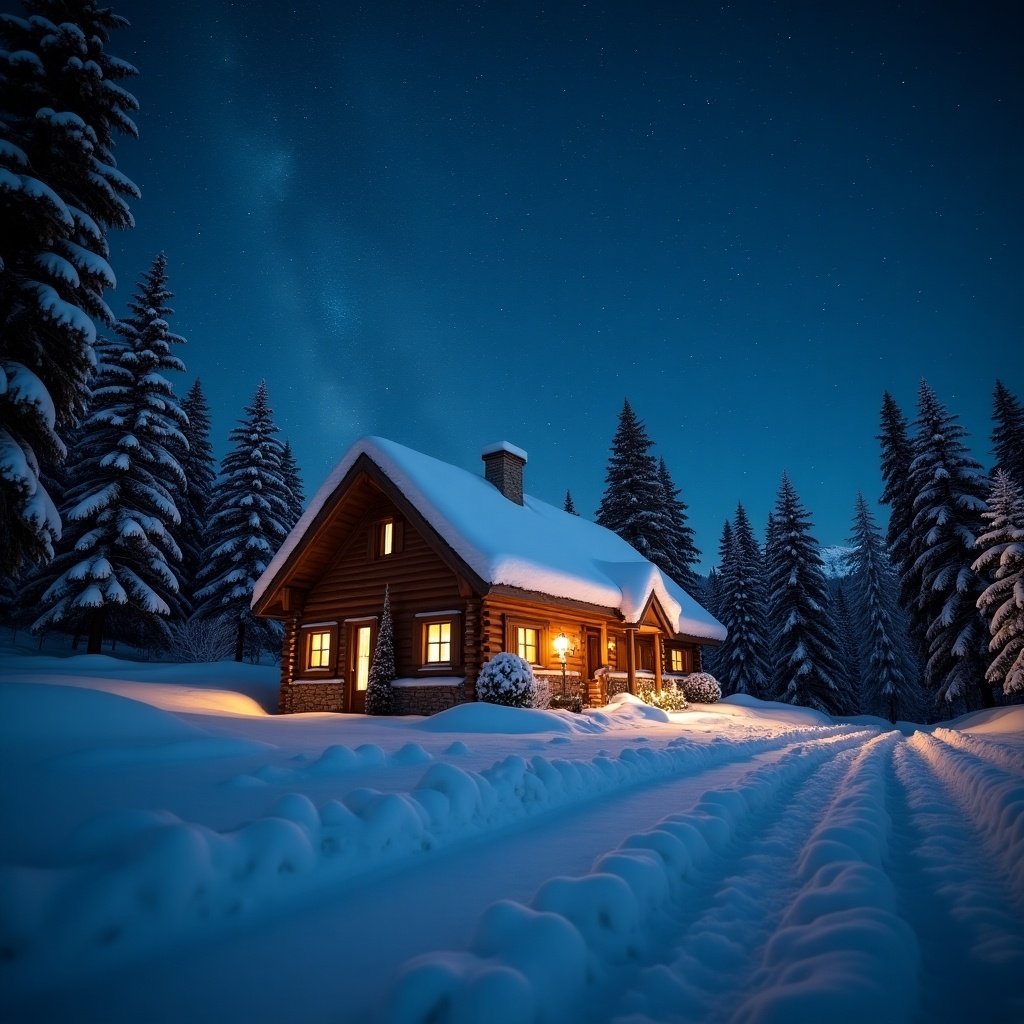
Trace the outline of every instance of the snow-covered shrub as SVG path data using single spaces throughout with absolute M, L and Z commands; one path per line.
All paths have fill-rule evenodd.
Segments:
M 567 710 L 577 714 L 582 713 L 583 705 L 583 700 L 579 693 L 569 693 L 563 694 L 559 693 L 551 696 L 548 707 L 552 709 Z
M 483 701 L 512 707 L 529 708 L 534 705 L 535 683 L 531 666 L 527 661 L 514 654 L 504 652 L 497 655 L 484 664 L 477 679 L 476 688 L 478 698 Z
M 646 703 L 666 711 L 681 711 L 687 709 L 688 705 L 685 693 L 670 680 L 665 680 L 660 694 L 655 689 L 652 680 L 645 678 L 638 678 L 636 683 L 637 689 L 637 696 Z
M 235 623 L 225 617 L 203 619 L 191 618 L 187 620 L 171 623 L 168 628 L 167 652 L 172 661 L 184 663 L 205 663 L 228 659 L 232 656 L 235 642 Z
M 722 694 L 720 686 L 714 676 L 706 672 L 693 672 L 683 678 L 682 687 L 687 699 L 696 703 L 711 704 L 721 699 Z
M 543 673 L 534 673 L 534 694 L 532 707 L 543 710 L 548 708 L 550 699 L 553 693 L 550 676 Z

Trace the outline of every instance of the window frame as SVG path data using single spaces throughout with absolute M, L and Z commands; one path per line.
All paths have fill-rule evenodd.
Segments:
M 388 515 L 374 519 L 370 527 L 369 544 L 370 559 L 374 561 L 389 559 L 394 557 L 402 551 L 404 535 L 403 521 L 396 515 Z M 388 535 L 390 527 L 390 547 L 385 551 L 386 545 L 385 541 Z
M 454 610 L 416 613 L 416 619 L 419 631 L 419 661 L 420 671 L 450 671 L 461 663 L 461 645 L 462 641 L 461 626 L 461 612 Z M 430 643 L 429 636 L 430 626 L 445 625 L 449 626 L 449 660 L 429 661 L 427 657 Z
M 687 674 L 693 670 L 687 667 L 688 661 L 692 666 L 692 653 L 685 647 L 678 645 L 674 645 L 668 648 L 668 671 L 675 674 Z M 677 668 L 673 662 L 678 655 L 680 662 L 680 667 Z
M 299 628 L 299 671 L 301 675 L 323 676 L 332 674 L 337 663 L 339 639 L 338 622 L 331 621 L 301 624 Z M 312 665 L 314 636 L 328 636 L 328 655 L 325 663 L 321 665 Z
M 510 618 L 507 622 L 505 648 L 507 652 L 523 657 L 520 653 L 518 631 L 524 629 L 535 631 L 537 636 L 537 661 L 532 661 L 528 658 L 523 658 L 533 667 L 545 667 L 548 663 L 547 639 L 548 627 L 546 623 L 540 621 L 523 618 Z

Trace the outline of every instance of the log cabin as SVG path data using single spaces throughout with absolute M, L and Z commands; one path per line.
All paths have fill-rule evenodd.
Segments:
M 284 713 L 321 711 L 364 713 L 368 675 L 386 589 L 390 595 L 397 674 L 393 687 L 397 713 L 429 714 L 475 698 L 475 681 L 482 664 L 499 652 L 510 651 L 528 660 L 541 688 L 575 690 L 592 704 L 604 704 L 611 692 L 652 686 L 701 668 L 701 647 L 721 643 L 726 631 L 699 603 L 613 532 L 523 493 L 526 452 L 505 441 L 483 449 L 484 473 L 477 475 L 382 438 L 368 437 L 356 442 L 329 476 L 256 585 L 252 603 L 254 613 L 283 622 L 280 710 Z

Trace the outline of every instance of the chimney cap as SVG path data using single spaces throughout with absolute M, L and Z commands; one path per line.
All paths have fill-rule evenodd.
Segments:
M 485 446 L 481 453 L 481 457 L 485 458 L 491 455 L 497 454 L 501 452 L 506 452 L 522 460 L 524 464 L 528 461 L 528 456 L 526 451 L 507 441 L 499 441 Z

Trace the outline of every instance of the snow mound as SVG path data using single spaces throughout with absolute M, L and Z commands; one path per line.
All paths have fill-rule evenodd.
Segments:
M 532 709 L 514 708 L 481 702 L 462 704 L 434 715 L 413 726 L 421 731 L 520 735 L 533 733 L 554 732 L 566 734 L 574 732 L 573 724 L 564 717 L 556 713 Z
M 618 725 L 624 721 L 669 723 L 671 719 L 666 711 L 648 704 L 631 694 L 627 693 L 620 693 L 613 696 L 604 710 Z
M 729 714 L 735 717 L 752 717 L 782 724 L 802 726 L 829 725 L 834 721 L 826 715 L 813 709 L 788 704 L 780 702 L 763 700 L 744 694 L 734 694 L 724 698 L 715 707 L 715 713 Z
M 243 755 L 267 749 L 267 745 L 254 741 L 213 736 L 147 704 L 115 694 L 80 687 L 26 683 L 5 683 L 0 686 L 0 745 L 8 754 L 29 749 L 36 755 L 51 755 L 59 748 L 61 763 L 76 766 Z
M 945 724 L 945 727 L 967 732 L 996 734 L 1006 733 L 1024 737 L 1024 705 L 980 710 L 966 714 Z
M 170 711 L 262 716 L 277 709 L 280 675 L 276 667 L 226 662 L 179 664 L 139 662 L 102 655 L 78 655 L 59 657 L 21 654 L 8 647 L 0 647 L 6 678 L 12 681 L 35 681 L 85 687 L 117 694 Z

